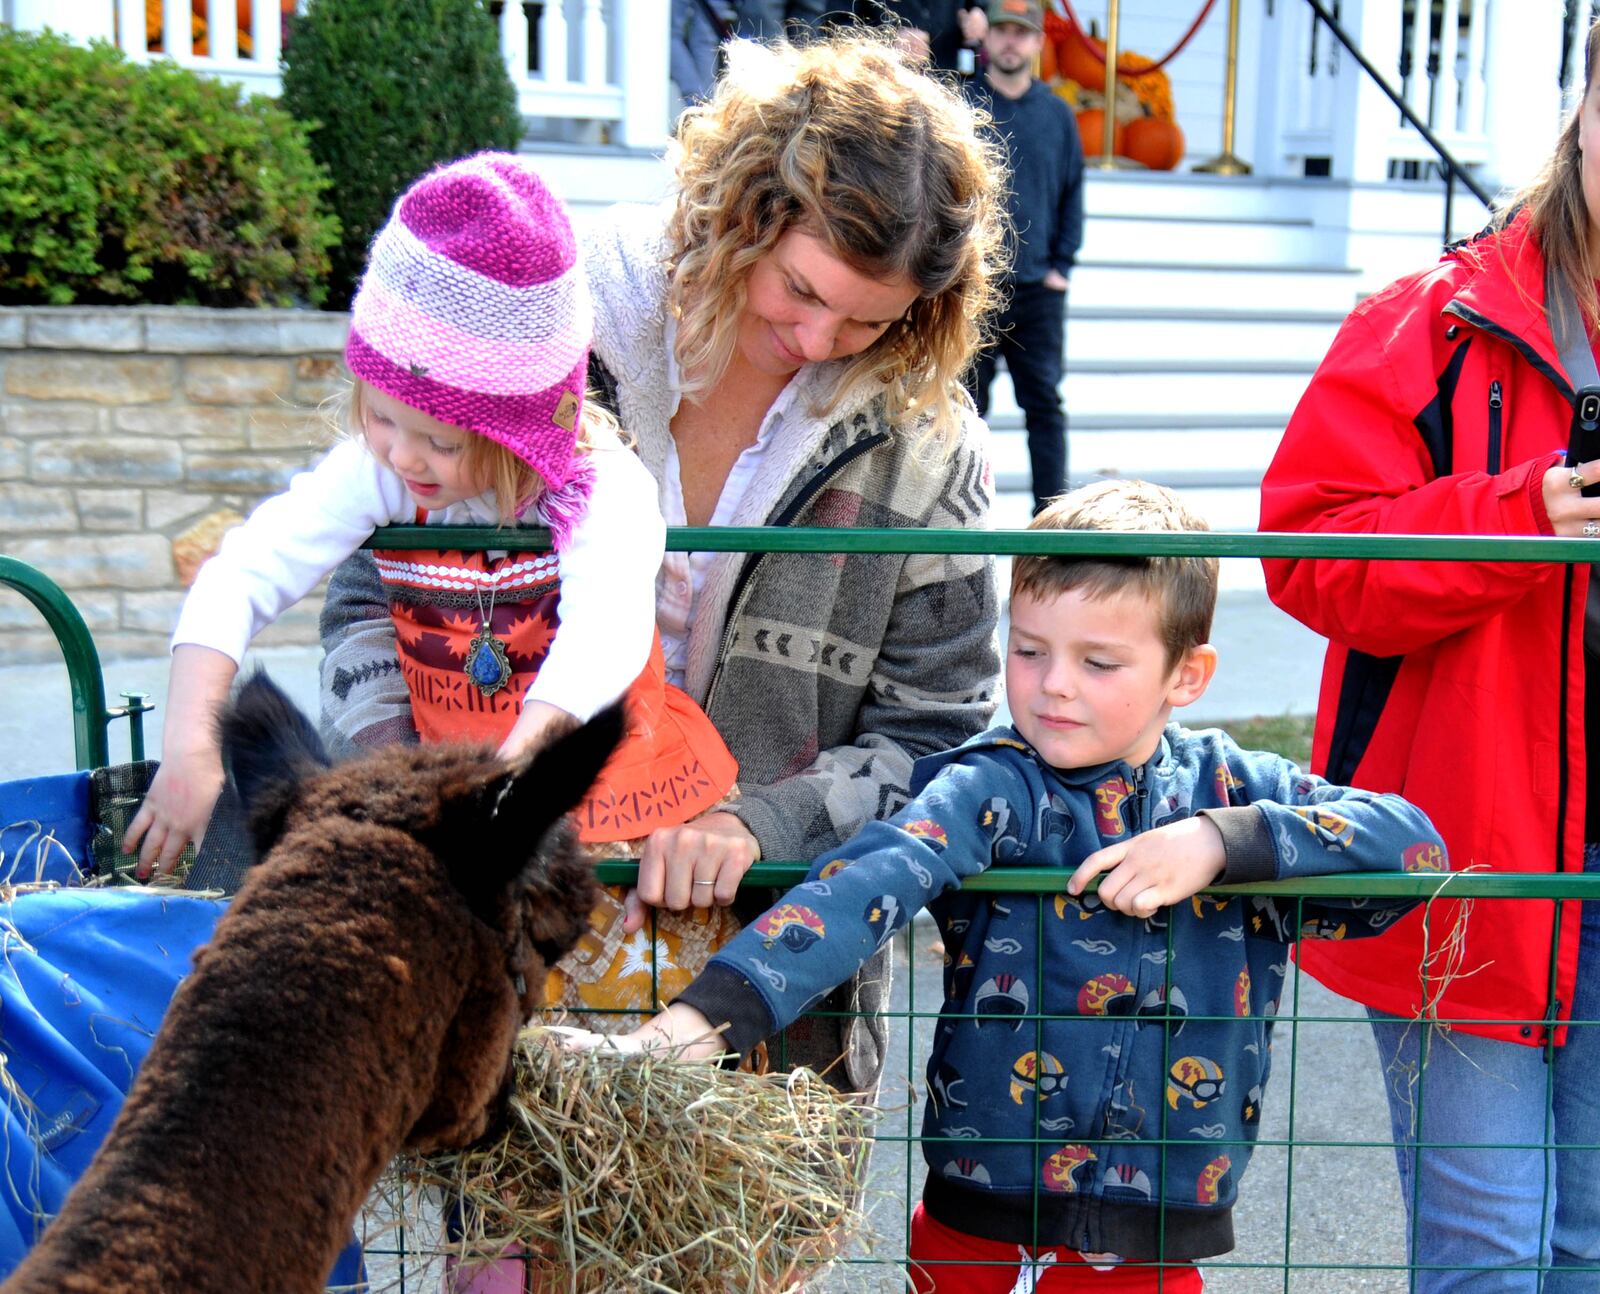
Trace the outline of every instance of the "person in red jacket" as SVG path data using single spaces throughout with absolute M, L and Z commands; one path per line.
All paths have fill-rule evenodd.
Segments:
M 1591 536 L 1600 562 L 1600 502 L 1579 492 L 1600 479 L 1600 451 L 1572 445 L 1584 388 L 1595 383 L 1596 277 L 1600 275 L 1600 83 L 1594 80 L 1600 23 L 1588 32 L 1585 95 L 1539 178 L 1477 238 L 1451 248 L 1436 267 L 1404 278 L 1363 302 L 1346 321 L 1297 408 L 1262 486 L 1261 529 L 1309 532 Z M 1476 1294 L 1600 1289 L 1600 1150 L 1569 1148 L 1600 1144 L 1600 1025 L 1575 1022 L 1600 1020 L 1600 902 L 1505 900 L 1427 904 L 1361 947 L 1301 945 L 1301 965 L 1330 988 L 1369 1007 L 1393 1116 L 1417 1292 Z M 1272 599 L 1328 639 L 1312 766 L 1332 781 L 1405 795 L 1439 825 L 1455 868 L 1548 873 L 1600 869 L 1600 760 L 1586 758 L 1600 724 L 1600 659 L 1584 640 L 1591 567 L 1507 563 L 1282 559 L 1264 562 Z

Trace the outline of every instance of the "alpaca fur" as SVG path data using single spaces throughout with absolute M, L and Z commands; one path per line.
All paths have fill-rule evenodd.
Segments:
M 485 747 L 391 747 L 330 771 L 310 724 L 259 674 L 244 685 L 222 724 L 225 757 L 250 815 L 261 858 L 180 986 L 118 1120 L 56 1220 L 3 1288 L 3 1294 L 188 1294 L 320 1291 L 366 1196 L 395 1152 L 461 1146 L 484 1134 L 508 1093 L 514 1036 L 539 999 L 547 968 L 580 936 L 597 896 L 590 871 L 577 859 L 565 814 L 588 788 L 621 735 L 616 709 L 548 745 L 523 771 L 510 770 Z

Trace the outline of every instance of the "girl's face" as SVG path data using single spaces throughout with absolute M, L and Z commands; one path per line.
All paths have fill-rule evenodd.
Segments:
M 472 478 L 465 465 L 465 448 L 473 433 L 438 420 L 368 386 L 362 397 L 362 430 L 369 448 L 380 461 L 401 477 L 413 500 L 423 509 L 436 511 L 483 493 L 486 486 Z
M 747 282 L 747 300 L 737 342 L 740 355 L 756 372 L 785 379 L 806 363 L 851 357 L 864 352 L 909 310 L 920 294 L 904 274 L 881 280 L 859 272 L 832 253 L 822 241 L 798 229 L 790 229 L 751 270 Z

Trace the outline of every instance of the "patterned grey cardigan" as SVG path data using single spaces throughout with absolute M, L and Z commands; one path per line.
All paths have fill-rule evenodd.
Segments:
M 740 764 L 740 799 L 728 808 L 747 824 L 768 860 L 811 860 L 907 802 L 913 760 L 960 744 L 987 726 L 996 706 L 998 605 L 992 560 L 981 556 L 719 554 L 695 603 L 684 689 L 704 707 Z M 833 365 L 809 365 L 798 374 L 732 524 L 984 528 L 991 483 L 984 451 L 987 429 L 970 409 L 961 441 L 949 457 L 918 449 L 883 417 L 881 396 L 870 388 L 847 392 L 824 419 L 808 411 L 837 376 Z M 623 206 L 585 229 L 586 263 L 597 315 L 594 354 L 614 387 L 616 412 L 658 481 L 664 474 L 676 397 L 670 351 L 660 208 Z M 336 573 L 324 612 L 323 722 L 335 744 L 394 740 L 410 728 L 406 691 L 396 671 L 387 611 L 371 560 L 361 553 Z M 868 967 L 831 1010 L 861 1010 L 867 1018 L 843 1039 L 851 1085 L 870 1090 L 881 1067 L 882 1029 L 877 1017 L 888 972 Z M 817 1052 L 797 1025 L 786 1038 L 787 1061 L 826 1064 L 840 1055 L 837 1020 L 817 1020 Z

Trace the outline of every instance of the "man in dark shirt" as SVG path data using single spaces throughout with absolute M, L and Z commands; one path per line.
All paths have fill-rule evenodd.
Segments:
M 1040 0 L 991 0 L 985 44 L 988 71 L 967 86 L 972 101 L 989 113 L 1006 148 L 1011 170 L 1008 203 L 1014 231 L 1013 264 L 1006 288 L 1010 299 L 997 324 L 998 341 L 979 355 L 970 380 L 979 414 L 986 415 L 998 358 L 1004 357 L 1027 428 L 1036 514 L 1067 486 L 1066 420 L 1059 391 L 1064 369 L 1064 317 L 1071 270 L 1082 239 L 1084 158 L 1074 116 L 1064 102 L 1031 75 L 1044 40 Z
M 867 24 L 896 26 L 906 47 L 939 71 L 972 72 L 970 49 L 983 39 L 986 25 L 983 0 L 854 0 L 854 11 L 859 20 Z M 836 12 L 849 6 L 842 0 L 830 0 L 829 8 Z M 969 52 L 964 66 L 962 56 L 964 50 Z

